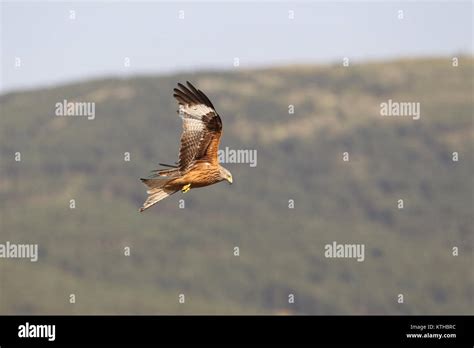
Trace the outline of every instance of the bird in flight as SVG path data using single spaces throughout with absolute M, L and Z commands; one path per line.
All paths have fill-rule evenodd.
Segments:
M 201 90 L 197 89 L 187 80 L 187 87 L 180 83 L 174 90 L 173 96 L 178 102 L 179 107 L 178 112 L 182 120 L 183 129 L 179 154 L 177 165 L 159 164 L 168 168 L 163 168 L 152 171 L 153 176 L 147 179 L 141 178 L 142 182 L 147 186 L 148 197 L 139 211 L 141 212 L 149 208 L 161 200 L 180 190 L 185 193 L 192 189 L 211 185 L 225 180 L 232 184 L 233 180 L 231 172 L 220 165 L 218 159 L 218 152 L 219 144 L 222 133 L 222 121 L 208 97 Z

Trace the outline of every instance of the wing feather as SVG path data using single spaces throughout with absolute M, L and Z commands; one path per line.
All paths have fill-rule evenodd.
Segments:
M 222 122 L 213 105 L 205 94 L 201 91 L 197 89 L 189 82 L 187 82 L 188 87 L 178 82 L 178 88 L 175 88 L 173 96 L 177 99 L 179 106 L 178 112 L 183 121 L 183 131 L 181 137 L 181 143 L 178 166 L 181 173 L 183 173 L 190 169 L 198 160 L 206 160 L 215 165 L 218 163 L 217 154 L 220 139 L 222 132 Z

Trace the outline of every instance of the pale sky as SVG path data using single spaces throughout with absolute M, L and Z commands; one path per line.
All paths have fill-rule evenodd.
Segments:
M 407 56 L 451 56 L 461 54 L 472 54 L 473 23 L 473 6 L 471 1 L 413 1 L 383 2 L 365 1 L 331 2 L 327 1 L 277 2 L 250 1 L 238 3 L 234 2 L 126 2 L 101 0 L 88 2 L 40 1 L 19 2 L 1 1 L 1 61 L 0 92 L 29 88 L 37 88 L 99 77 L 130 76 L 137 74 L 161 74 L 187 70 L 214 69 L 233 69 L 234 58 L 239 57 L 240 68 L 305 63 L 341 62 L 344 56 L 356 61 L 379 59 L 387 60 Z M 127 56 L 131 62 L 129 67 L 123 66 Z M 289 19 L 289 10 L 294 11 L 294 19 Z M 184 11 L 184 19 L 179 19 L 180 11 Z M 22 62 L 20 67 L 14 66 L 18 59 Z M 404 19 L 398 19 L 400 9 Z M 72 10 L 76 19 L 70 19 Z

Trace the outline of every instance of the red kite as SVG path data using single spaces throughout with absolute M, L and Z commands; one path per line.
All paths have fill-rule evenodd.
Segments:
M 219 144 L 222 133 L 222 121 L 208 97 L 200 90 L 196 89 L 191 83 L 187 82 L 187 87 L 178 83 L 179 88 L 175 88 L 173 96 L 178 101 L 179 107 L 178 112 L 183 121 L 183 129 L 177 166 L 160 164 L 171 168 L 155 170 L 152 178 L 140 180 L 148 187 L 147 192 L 149 196 L 139 211 L 142 212 L 163 199 L 180 190 L 185 193 L 191 189 L 207 186 L 226 180 L 231 184 L 233 180 L 230 171 L 220 165 L 218 159 L 218 152 Z

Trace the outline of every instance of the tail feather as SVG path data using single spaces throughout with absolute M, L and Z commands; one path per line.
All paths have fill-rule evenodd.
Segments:
M 179 173 L 179 169 L 175 168 L 170 168 L 172 169 L 159 169 L 151 171 L 153 173 L 154 177 L 162 177 L 164 176 L 169 178 L 172 177 L 177 176 Z
M 149 208 L 158 202 L 178 191 L 164 187 L 171 180 L 167 179 L 140 179 L 149 189 L 147 191 L 148 195 L 149 195 L 143 205 L 139 210 L 141 212 Z

